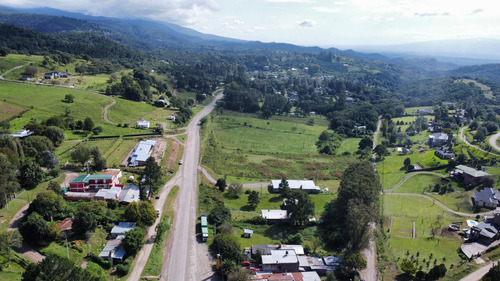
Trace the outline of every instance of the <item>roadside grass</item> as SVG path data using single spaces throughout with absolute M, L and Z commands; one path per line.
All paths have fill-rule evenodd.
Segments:
M 457 251 L 462 242 L 461 238 L 455 232 L 451 232 L 447 230 L 448 225 L 453 222 L 465 222 L 466 218 L 457 216 L 453 214 L 446 212 L 427 199 L 409 196 L 401 196 L 387 195 L 383 197 L 384 211 L 384 216 L 390 221 L 391 217 L 404 224 L 403 229 L 407 229 L 409 224 L 410 226 L 414 220 L 416 227 L 416 239 L 396 237 L 392 235 L 388 235 L 388 252 L 392 254 L 395 263 L 400 263 L 403 259 L 412 257 L 416 262 L 417 269 L 421 266 L 424 271 L 428 271 L 434 264 L 434 259 L 438 264 L 443 263 L 443 258 L 445 258 L 444 262 L 448 269 L 451 264 L 458 265 L 460 261 Z M 437 228 L 436 236 L 432 239 L 431 230 L 433 223 Z M 388 224 L 384 227 L 388 229 Z M 408 251 L 409 255 L 405 255 Z M 422 261 L 425 257 L 426 261 Z
M 145 267 L 142 273 L 143 276 L 158 276 L 161 274 L 161 270 L 163 266 L 164 258 L 164 247 L 166 247 L 168 241 L 168 237 L 171 231 L 174 219 L 174 204 L 178 194 L 179 186 L 174 186 L 170 191 L 167 198 L 162 211 L 161 222 L 168 225 L 168 229 L 163 235 L 161 242 L 155 241 L 154 245 Z
M 25 190 L 17 194 L 15 199 L 11 200 L 7 205 L 0 209 L 0 229 L 3 230 L 7 227 L 8 223 L 21 208 L 30 202 L 35 199 L 37 194 L 43 191 L 47 188 L 49 181 L 40 183 L 35 189 L 29 190 Z M 60 176 L 52 180 L 59 184 L 64 181 L 64 176 L 62 173 Z
M 435 194 L 437 193 L 429 194 L 425 194 L 437 200 L 449 208 L 456 211 L 467 213 L 474 213 L 474 210 L 471 198 L 473 197 L 473 191 L 458 191 L 460 192 L 455 192 L 443 194 Z M 479 211 L 482 212 L 483 210 Z
M 16 116 L 18 116 L 28 109 L 25 108 L 20 106 L 19 106 L 8 104 L 1 102 L 0 103 L 0 121 L 8 120 Z

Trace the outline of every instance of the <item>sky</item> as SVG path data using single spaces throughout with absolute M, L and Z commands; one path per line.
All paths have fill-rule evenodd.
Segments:
M 389 45 L 448 39 L 491 38 L 500 40 L 500 2 L 491 0 L 320 0 L 80 0 L 76 1 L 60 0 L 44 1 L 43 6 L 69 11 L 99 16 L 135 18 L 147 18 L 175 23 L 205 33 L 247 40 L 256 40 L 264 42 L 283 42 L 306 46 L 337 47 L 344 46 Z M 27 8 L 40 7 L 41 0 L 1 0 L 0 4 L 8 6 Z

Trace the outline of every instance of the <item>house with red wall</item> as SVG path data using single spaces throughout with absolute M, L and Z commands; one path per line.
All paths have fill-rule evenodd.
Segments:
M 86 192 L 90 190 L 109 189 L 119 184 L 119 177 L 115 174 L 111 173 L 109 174 L 91 174 L 81 175 L 76 178 L 70 182 L 69 190 L 73 192 Z

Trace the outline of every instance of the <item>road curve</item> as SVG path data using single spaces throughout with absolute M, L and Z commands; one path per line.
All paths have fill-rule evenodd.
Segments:
M 468 275 L 459 280 L 461 281 L 479 281 L 494 265 L 498 264 L 498 261 L 497 263 L 493 262 L 490 263 L 482 267 Z
M 493 214 L 494 211 L 479 213 L 466 213 L 455 211 L 446 206 L 439 201 L 429 196 L 424 194 L 412 193 L 384 193 L 384 195 L 409 196 L 424 198 L 433 202 L 444 210 L 451 213 L 461 216 L 470 217 L 474 217 L 478 215 L 482 216 L 485 215 L 489 214 Z
M 187 138 L 185 142 L 185 149 L 183 159 L 183 164 L 179 170 L 181 178 L 180 188 L 175 210 L 175 218 L 173 230 L 169 238 L 172 242 L 172 249 L 167 249 L 167 258 L 163 266 L 160 280 L 169 280 L 173 281 L 182 280 L 207 280 L 212 278 L 213 273 L 210 266 L 210 258 L 207 247 L 204 243 L 197 242 L 196 232 L 197 202 L 197 182 L 200 151 L 200 129 L 199 125 L 200 119 L 208 115 L 213 109 L 217 101 L 223 96 L 220 93 L 213 101 L 194 117 L 187 127 Z
M 497 141 L 500 136 L 500 132 L 497 133 L 490 138 L 489 141 L 490 145 L 497 150 L 500 151 L 500 147 L 497 145 Z
M 468 127 L 464 127 L 462 128 L 461 128 L 459 136 L 461 140 L 469 146 L 473 147 L 479 150 L 496 156 L 500 156 L 500 154 L 495 153 L 487 151 L 479 147 L 474 145 L 469 142 L 468 141 L 464 134 L 464 130 Z M 499 135 L 500 133 L 497 133 L 497 134 L 491 137 L 490 140 L 490 144 L 492 144 L 493 145 L 491 141 L 494 137 L 496 137 L 494 141 L 495 145 L 493 146 L 499 150 L 500 150 L 496 144 L 496 140 L 500 135 Z
M 406 176 L 398 183 L 393 187 L 390 189 L 384 189 L 383 192 L 390 192 L 395 190 L 398 188 L 408 180 L 413 177 L 417 175 L 433 175 L 438 176 L 443 178 L 446 177 L 445 175 L 433 172 L 421 171 L 423 172 L 415 172 L 411 173 Z

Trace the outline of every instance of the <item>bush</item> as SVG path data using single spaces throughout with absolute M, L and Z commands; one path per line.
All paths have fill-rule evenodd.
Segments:
M 260 216 L 256 216 L 251 219 L 250 218 L 250 223 L 257 225 L 263 225 L 267 224 L 267 220 L 264 218 Z
M 119 276 L 124 276 L 128 274 L 130 267 L 131 266 L 127 265 L 119 264 L 118 266 L 117 264 L 116 271 Z
M 90 253 L 85 257 L 87 258 L 93 262 L 98 264 L 105 269 L 110 269 L 112 265 L 112 263 L 106 260 L 105 260 L 98 256 L 92 253 Z

